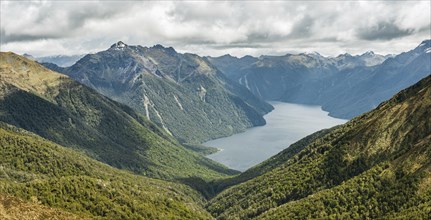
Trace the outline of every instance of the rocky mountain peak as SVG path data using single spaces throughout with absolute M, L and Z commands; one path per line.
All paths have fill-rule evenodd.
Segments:
M 427 40 L 425 40 L 421 42 L 421 43 L 416 49 L 420 50 L 426 53 L 431 53 L 431 40 L 429 39 Z
M 110 48 L 112 49 L 119 50 L 123 50 L 123 49 L 128 47 L 129 46 L 121 41 L 116 42 L 118 43 L 113 44 Z
M 157 44 L 152 47 L 149 48 L 151 49 L 160 50 L 165 52 L 171 55 L 173 55 L 177 53 L 175 49 L 172 47 L 164 47 L 164 46 L 160 44 Z
M 373 56 L 376 54 L 372 51 L 368 51 L 364 53 L 360 56 Z

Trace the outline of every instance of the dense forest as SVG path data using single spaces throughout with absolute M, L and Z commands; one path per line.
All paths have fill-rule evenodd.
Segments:
M 202 207 L 204 200 L 198 193 L 182 184 L 152 179 L 116 169 L 92 159 L 82 154 L 58 145 L 36 135 L 10 125 L 0 123 L 0 145 L 2 146 L 0 168 L 0 194 L 8 194 L 38 204 L 51 207 L 60 208 L 84 217 L 101 217 L 107 219 L 162 219 L 183 218 L 206 219 L 211 218 Z

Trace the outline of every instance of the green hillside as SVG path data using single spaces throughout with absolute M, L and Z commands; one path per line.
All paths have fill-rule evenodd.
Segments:
M 401 92 L 372 111 L 356 118 L 344 125 L 337 127 L 327 134 L 314 140 L 298 152 L 292 154 L 292 150 L 287 149 L 264 163 L 258 172 L 264 170 L 263 174 L 225 190 L 209 202 L 206 209 L 219 219 L 247 219 L 252 218 L 275 219 L 335 218 L 342 219 L 409 218 L 420 219 L 430 215 L 431 187 L 431 76 L 428 76 L 417 84 Z M 275 168 L 264 164 L 278 164 Z
M 104 97 L 93 90 L 74 81 L 68 77 L 51 71 L 32 61 L 12 53 L 1 53 L 0 66 L 0 120 L 35 133 L 64 146 L 81 150 L 96 159 L 116 167 L 133 171 L 147 176 L 168 179 L 195 177 L 207 179 L 212 179 L 236 173 L 215 162 L 208 159 L 182 146 L 168 134 L 143 117 L 136 113 L 130 108 Z
M 226 178 L 213 180 L 209 184 L 214 195 L 231 186 L 239 184 L 259 176 L 272 170 L 285 163 L 286 161 L 294 156 L 308 145 L 313 142 L 317 139 L 322 137 L 334 130 L 339 126 L 334 127 L 329 129 L 324 129 L 316 132 L 292 144 L 288 148 L 277 154 L 257 165 L 249 169 L 238 175 Z
M 110 167 L 73 150 L 63 147 L 23 130 L 0 122 L 0 159 L 0 194 L 9 194 L 33 203 L 65 210 L 84 217 L 101 217 L 107 219 L 211 219 L 210 215 L 202 208 L 203 198 L 193 190 L 181 184 L 152 179 L 136 175 Z

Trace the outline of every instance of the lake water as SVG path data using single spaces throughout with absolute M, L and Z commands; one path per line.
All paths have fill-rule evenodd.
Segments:
M 268 114 L 264 116 L 267 123 L 265 126 L 255 127 L 248 129 L 244 132 L 227 137 L 213 140 L 203 143 L 203 145 L 215 147 L 222 150 L 214 154 L 208 155 L 208 157 L 229 167 L 236 170 L 243 171 L 265 160 L 281 151 L 302 138 L 319 130 L 332 127 L 346 122 L 346 120 L 335 118 L 328 116 L 328 112 L 323 111 L 320 106 L 312 106 L 278 102 L 269 102 L 274 106 L 274 110 Z

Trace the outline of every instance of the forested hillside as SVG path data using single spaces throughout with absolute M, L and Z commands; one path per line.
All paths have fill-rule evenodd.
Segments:
M 208 219 L 212 217 L 202 208 L 203 199 L 198 193 L 186 186 L 176 183 L 152 179 L 116 169 L 92 159 L 82 154 L 46 140 L 34 134 L 7 124 L 0 122 L 0 145 L 2 149 L 0 153 L 0 194 L 8 194 L 22 199 L 38 212 L 47 212 L 46 217 L 57 217 L 61 219 L 73 219 L 74 215 L 70 216 L 65 213 L 58 213 L 53 210 L 47 210 L 43 206 L 58 208 L 74 213 L 80 218 L 89 217 L 100 217 L 106 219 L 166 219 L 170 218 L 183 219 Z M 6 210 L 13 211 L 6 203 L 4 206 Z M 5 199 L 9 201 L 14 204 L 15 198 Z
M 209 202 L 207 208 L 217 219 L 234 219 L 267 218 L 271 219 L 312 218 L 417 218 L 421 219 L 429 217 L 431 196 L 431 117 L 431 75 L 413 86 L 401 92 L 372 111 L 356 118 L 309 143 L 296 153 L 289 148 L 260 165 L 265 169 L 270 164 L 277 164 L 277 167 L 270 167 L 263 174 L 225 190 Z

